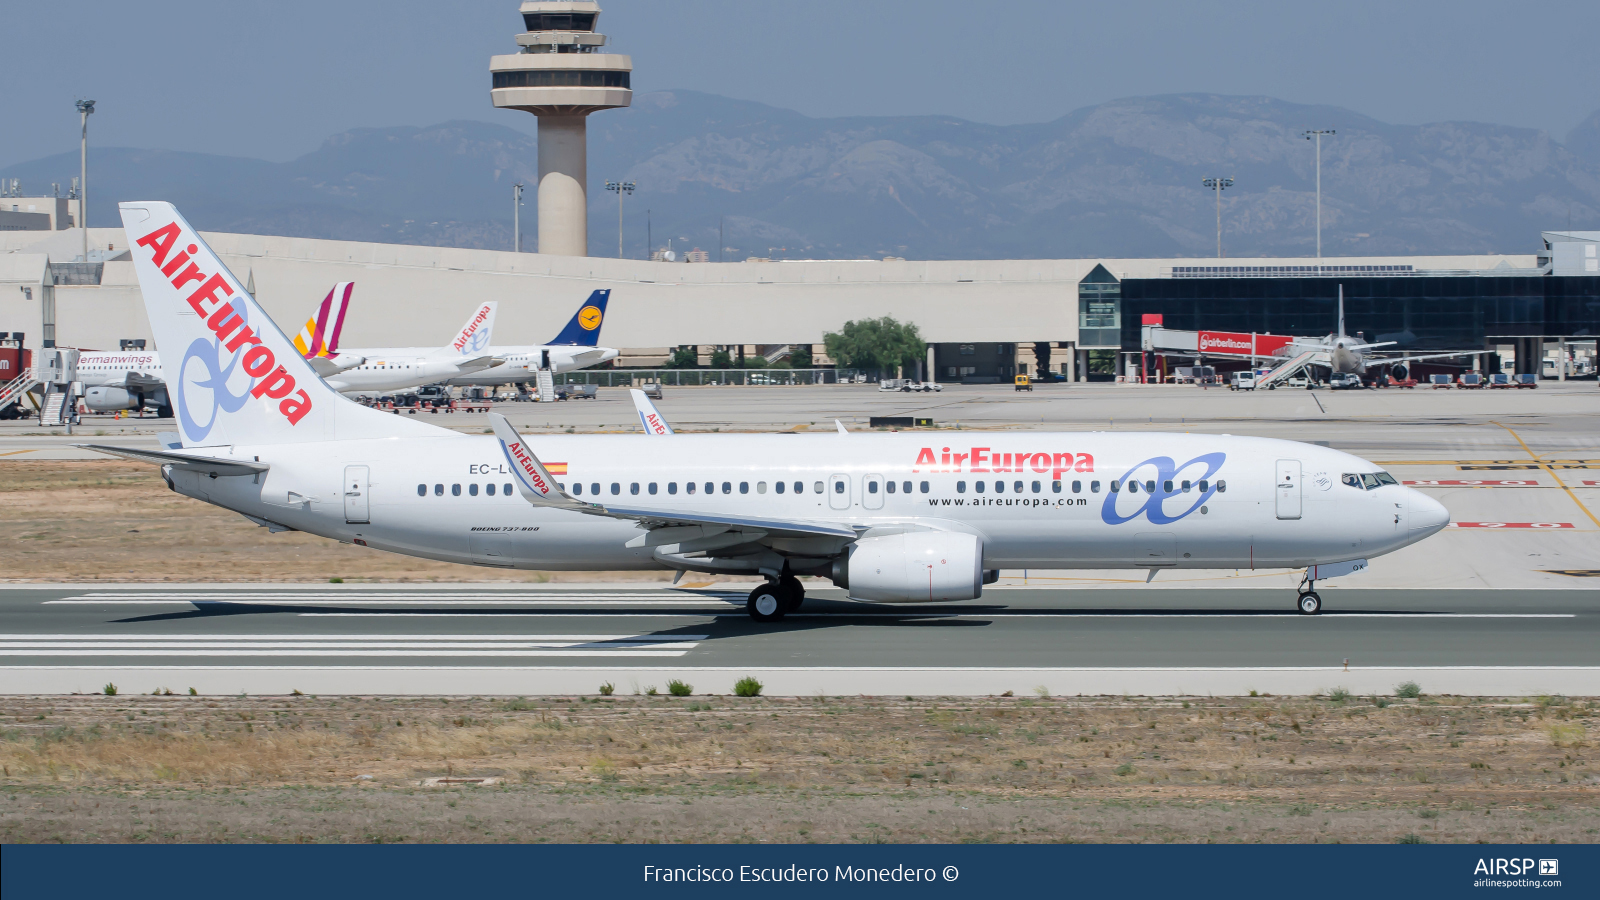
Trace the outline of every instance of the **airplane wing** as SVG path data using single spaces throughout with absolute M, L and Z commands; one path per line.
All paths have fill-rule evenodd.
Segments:
M 854 529 L 844 525 L 748 516 L 734 516 L 685 511 L 620 507 L 580 501 L 564 492 L 502 414 L 490 413 L 490 421 L 508 462 L 515 473 L 519 492 L 529 504 L 618 519 L 631 520 L 648 529 L 693 526 L 715 526 L 724 529 L 755 531 L 783 536 L 824 536 L 854 540 L 857 535 Z
M 675 432 L 656 409 L 643 391 L 631 388 L 630 393 L 646 434 L 655 435 L 671 435 Z
M 76 447 L 156 465 L 171 465 L 177 468 L 191 470 L 214 476 L 237 476 L 261 474 L 269 470 L 269 464 L 245 460 L 218 459 L 168 451 L 157 451 L 92 444 L 72 444 Z
M 473 372 L 504 364 L 507 360 L 491 355 L 487 355 L 463 360 L 457 364 L 459 370 L 465 373 Z
M 1429 354 L 1398 357 L 1376 357 L 1363 360 L 1363 368 L 1379 365 L 1389 365 L 1397 363 L 1421 361 L 1431 359 L 1460 357 L 1474 355 L 1484 351 L 1453 351 Z
M 321 356 L 307 357 L 308 362 L 318 375 L 325 378 L 366 363 L 366 357 L 348 354 L 341 354 L 335 357 Z

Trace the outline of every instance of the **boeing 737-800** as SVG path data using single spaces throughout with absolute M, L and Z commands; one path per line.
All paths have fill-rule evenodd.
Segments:
M 475 565 L 546 570 L 645 569 L 760 574 L 766 582 L 751 592 L 746 607 L 757 621 L 780 618 L 804 600 L 798 575 L 826 576 L 857 600 L 890 603 L 976 599 L 1002 568 L 1177 569 L 1308 568 L 1297 606 L 1307 614 L 1321 610 L 1313 580 L 1361 570 L 1370 558 L 1422 540 L 1449 523 L 1445 508 L 1366 461 L 1329 448 L 1264 438 L 1158 433 L 964 433 L 812 435 L 519 435 L 502 416 L 491 415 L 494 435 L 470 435 L 361 407 L 326 385 L 209 249 L 202 247 L 185 270 L 162 274 L 174 247 L 201 239 L 168 202 L 138 202 L 120 206 L 156 339 L 217 362 L 215 379 L 180 381 L 175 402 L 184 409 L 178 439 L 159 452 L 88 444 L 95 450 L 158 464 L 173 491 L 232 510 L 274 530 L 297 530 L 378 550 Z

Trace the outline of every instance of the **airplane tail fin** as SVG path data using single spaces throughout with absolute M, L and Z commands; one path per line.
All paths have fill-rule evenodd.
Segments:
M 594 291 L 557 336 L 548 343 L 554 345 L 597 346 L 605 312 L 611 291 L 605 289 Z
M 165 375 L 183 447 L 314 442 L 325 440 L 401 436 L 434 436 L 440 429 L 361 407 L 331 389 L 171 203 L 150 201 L 121 203 L 119 207 L 152 331 L 159 348 L 166 353 Z
M 464 356 L 480 356 L 490 346 L 493 327 L 498 305 L 497 301 L 488 301 L 479 305 L 468 318 L 446 349 L 447 353 L 452 353 Z
M 1344 303 L 1342 284 L 1338 288 L 1338 311 L 1337 336 L 1343 337 L 1346 333 L 1345 328 Z
M 317 310 L 294 339 L 295 349 L 307 358 L 336 356 L 343 323 L 353 290 L 353 282 L 343 282 L 336 284 L 320 304 Z

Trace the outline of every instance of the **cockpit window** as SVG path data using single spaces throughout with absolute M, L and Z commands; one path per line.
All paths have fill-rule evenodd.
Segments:
M 1362 473 L 1361 478 L 1363 483 L 1363 487 L 1367 490 L 1376 489 L 1379 485 L 1378 479 L 1375 474 L 1367 473 Z
M 1341 482 L 1345 485 L 1359 489 L 1362 489 L 1362 483 L 1360 475 L 1352 473 L 1346 473 L 1341 475 Z
M 1397 481 L 1390 473 L 1379 471 L 1375 476 L 1379 485 L 1398 485 Z

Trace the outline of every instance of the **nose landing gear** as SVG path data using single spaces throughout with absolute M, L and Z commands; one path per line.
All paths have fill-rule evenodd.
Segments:
M 798 609 L 804 601 L 804 588 L 797 578 L 786 575 L 774 582 L 770 581 L 759 586 L 750 593 L 747 600 L 747 610 L 752 619 L 759 622 L 777 621 L 785 615 Z
M 1297 608 L 1302 615 L 1316 615 L 1320 613 L 1322 602 L 1320 596 L 1314 591 L 1314 582 L 1308 578 L 1301 583 L 1297 601 Z

